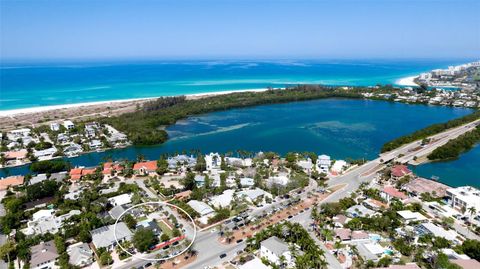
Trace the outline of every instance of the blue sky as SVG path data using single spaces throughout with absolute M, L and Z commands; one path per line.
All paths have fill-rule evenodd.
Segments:
M 290 1 L 216 1 L 204 0 L 198 1 L 92 0 L 26 0 L 20 1 L 0 0 L 0 35 L 0 59 L 10 59 L 135 58 L 384 58 L 465 58 L 480 57 L 480 0 L 358 0 Z

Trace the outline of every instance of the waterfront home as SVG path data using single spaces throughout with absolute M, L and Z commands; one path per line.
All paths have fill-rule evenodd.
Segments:
M 195 167 L 196 163 L 196 158 L 192 157 L 194 156 L 181 155 L 177 155 L 173 157 L 170 157 L 167 159 L 168 167 L 170 170 L 174 170 L 180 167 L 185 166 L 189 168 L 191 168 Z
M 73 182 L 77 181 L 84 177 L 84 176 L 93 174 L 96 172 L 96 168 L 90 168 L 78 167 L 80 168 L 75 168 L 71 169 L 69 173 L 70 177 L 70 181 Z
M 6 190 L 10 187 L 12 187 L 19 186 L 24 184 L 24 176 L 20 176 L 16 175 L 18 176 L 12 176 L 0 179 L 0 190 Z
M 5 160 L 8 161 L 14 160 L 21 161 L 26 159 L 28 151 L 25 149 L 20 149 L 22 150 L 14 151 L 8 151 L 3 153 Z
M 392 180 L 398 180 L 406 176 L 408 176 L 412 175 L 412 172 L 407 166 L 403 165 L 396 165 L 391 168 L 391 176 Z
M 402 189 L 404 189 L 409 195 L 414 196 L 419 196 L 424 193 L 429 193 L 433 197 L 441 198 L 446 196 L 446 191 L 449 187 L 447 185 L 431 180 L 423 178 L 415 178 L 404 185 Z
M 397 211 L 397 213 L 401 218 L 402 221 L 408 224 L 412 222 L 423 222 L 427 221 L 427 218 L 423 215 L 418 212 L 413 212 L 409 210 L 404 210 L 400 211 Z
M 115 173 L 119 173 L 123 172 L 124 168 L 124 166 L 118 163 L 108 162 L 107 162 L 103 164 L 103 167 L 102 174 L 106 175 L 110 175 Z
M 133 170 L 136 173 L 134 174 L 145 176 L 151 173 L 155 173 L 158 167 L 157 166 L 157 161 L 146 161 L 142 162 L 134 163 Z
M 294 258 L 293 258 L 289 248 L 289 245 L 275 236 L 269 238 L 260 242 L 260 257 L 269 261 L 269 262 L 279 266 L 281 266 L 282 258 L 284 259 L 286 267 L 290 267 L 294 266 Z
M 297 161 L 297 163 L 296 163 L 306 174 L 310 175 L 314 166 L 312 160 L 309 158 L 306 159 Z
M 452 188 L 446 189 L 446 194 L 449 199 L 450 205 L 461 212 L 463 208 L 463 210 L 467 210 L 471 208 L 474 208 L 476 212 L 480 212 L 480 190 L 470 186 L 461 186 L 463 187 Z
M 65 156 L 70 157 L 75 156 L 83 152 L 83 150 L 81 146 L 75 143 L 70 143 L 69 145 L 64 148 L 63 152 Z
M 55 132 L 60 130 L 60 124 L 55 122 L 50 124 L 50 129 Z
M 221 156 L 217 153 L 210 153 L 207 155 L 205 155 L 206 169 L 208 171 L 216 170 L 220 170 L 222 161 Z
M 225 157 L 224 159 L 227 164 L 231 166 L 238 167 L 248 167 L 252 166 L 253 159 L 249 158 L 244 159 L 240 158 L 230 157 Z
M 31 129 L 27 128 L 23 128 L 21 129 L 12 130 L 8 132 L 7 133 L 7 138 L 12 141 L 14 141 L 20 138 L 26 137 L 31 135 Z
M 116 225 L 116 232 L 115 229 L 114 224 L 107 226 L 101 227 L 91 231 L 90 233 L 92 237 L 92 242 L 96 249 L 103 247 L 108 250 L 112 250 L 117 244 L 115 237 L 117 238 L 119 242 L 128 241 L 132 238 L 132 234 L 124 222 L 118 222 Z M 115 230 L 115 235 L 113 234 Z
M 57 149 L 54 147 L 52 147 L 47 149 L 41 150 L 34 150 L 33 153 L 36 158 L 38 158 L 38 160 L 47 160 L 53 158 L 53 156 L 56 152 L 57 154 Z
M 330 156 L 322 154 L 323 155 L 319 155 L 316 162 L 316 167 L 318 172 L 328 174 L 331 164 L 331 160 Z
M 29 185 L 31 185 L 35 184 L 40 183 L 47 180 L 48 178 L 47 179 L 47 174 L 37 174 L 39 175 L 32 176 L 32 177 L 28 182 Z
M 73 122 L 69 120 L 67 120 L 63 122 L 63 127 L 64 125 L 65 129 L 70 130 L 75 128 L 75 126 Z
M 88 145 L 91 150 L 96 150 L 101 148 L 102 146 L 102 142 L 100 140 L 96 139 L 95 139 L 91 141 L 90 141 Z
M 347 166 L 347 162 L 343 160 L 339 160 L 335 161 L 330 170 L 332 174 L 337 175 L 343 173 L 344 170 Z
M 123 205 L 131 203 L 131 199 L 133 196 L 133 194 L 131 193 L 127 193 L 119 195 L 109 198 L 108 201 L 112 206 L 116 206 Z
M 67 247 L 67 253 L 69 256 L 69 263 L 72 265 L 79 267 L 84 267 L 89 265 L 93 263 L 94 260 L 93 255 L 93 251 L 92 251 L 87 243 L 79 242 L 78 242 Z
M 397 199 L 401 201 L 405 200 L 408 198 L 407 195 L 400 191 L 395 188 L 396 187 L 390 186 L 385 186 L 380 192 L 380 196 L 388 202 L 386 203 L 390 203 L 392 199 L 396 198 Z
M 53 240 L 47 242 L 43 242 L 30 248 L 31 253 L 30 264 L 30 269 L 49 269 L 58 268 L 55 264 L 59 256 Z

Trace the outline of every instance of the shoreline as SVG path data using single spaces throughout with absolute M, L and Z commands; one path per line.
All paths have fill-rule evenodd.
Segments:
M 269 88 L 262 88 L 260 89 L 250 89 L 236 90 L 220 91 L 206 92 L 190 94 L 167 96 L 162 96 L 139 98 L 126 99 L 122 99 L 103 101 L 98 101 L 78 103 L 57 105 L 41 106 L 26 108 L 22 108 L 5 110 L 0 110 L 0 117 L 11 117 L 51 111 L 54 110 L 58 110 L 74 108 L 88 107 L 100 105 L 111 104 L 127 103 L 142 102 L 153 100 L 164 97 L 184 96 L 188 99 L 194 99 L 207 97 L 212 96 L 228 94 L 238 92 L 260 92 L 267 91 Z
M 402 78 L 399 79 L 395 81 L 395 84 L 401 86 L 420 86 L 414 82 L 414 79 L 418 77 L 418 75 L 416 76 L 410 76 Z

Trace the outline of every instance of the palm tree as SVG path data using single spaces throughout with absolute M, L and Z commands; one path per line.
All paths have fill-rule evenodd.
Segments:
M 472 206 L 473 207 L 468 208 L 468 212 L 470 213 L 470 220 L 476 213 L 476 208 Z

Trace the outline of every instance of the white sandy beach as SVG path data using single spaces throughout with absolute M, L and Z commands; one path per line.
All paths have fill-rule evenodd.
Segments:
M 129 102 L 150 100 L 166 96 L 160 96 L 156 97 L 139 98 L 115 100 L 103 101 L 89 102 L 70 104 L 55 105 L 26 108 L 7 110 L 0 110 L 0 117 L 9 117 L 21 114 L 28 114 L 42 112 L 59 109 L 77 108 L 80 107 L 96 105 L 107 104 L 112 104 L 116 103 Z M 266 87 L 261 89 L 256 89 L 234 90 L 226 91 L 208 92 L 192 94 L 186 94 L 185 96 L 188 98 L 195 98 L 207 96 L 219 95 L 232 93 L 237 92 L 260 92 L 268 90 Z
M 410 76 L 408 77 L 402 78 L 398 80 L 395 82 L 397 85 L 404 86 L 420 86 L 414 82 L 414 79 L 418 77 L 419 76 Z

